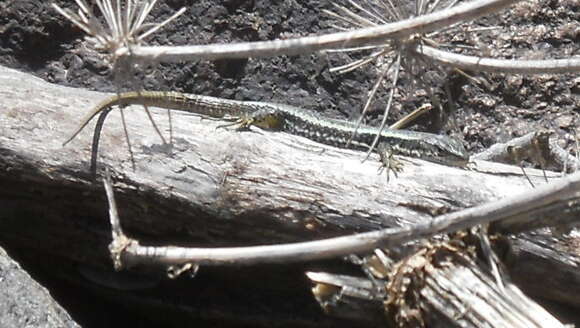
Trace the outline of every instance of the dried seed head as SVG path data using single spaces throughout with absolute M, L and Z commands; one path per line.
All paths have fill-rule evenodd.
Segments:
M 158 0 L 128 0 L 124 1 L 102 0 L 94 0 L 95 3 L 103 17 L 104 23 L 96 17 L 95 13 L 90 5 L 84 0 L 75 0 L 79 8 L 76 13 L 68 9 L 62 9 L 57 4 L 52 4 L 56 11 L 65 17 L 89 35 L 85 39 L 95 50 L 108 53 L 113 61 L 115 60 L 115 54 L 119 49 L 124 48 L 141 45 L 144 39 L 183 13 L 186 10 L 183 8 L 166 20 L 160 23 L 144 24 L 147 16 Z

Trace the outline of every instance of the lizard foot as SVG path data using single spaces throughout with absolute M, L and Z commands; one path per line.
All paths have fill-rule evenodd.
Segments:
M 377 145 L 377 150 L 380 157 L 381 165 L 378 170 L 380 175 L 385 170 L 387 174 L 387 182 L 390 178 L 390 172 L 392 171 L 396 178 L 399 172 L 402 172 L 403 168 L 403 163 L 398 159 L 394 156 L 392 150 L 390 146 L 384 143 Z

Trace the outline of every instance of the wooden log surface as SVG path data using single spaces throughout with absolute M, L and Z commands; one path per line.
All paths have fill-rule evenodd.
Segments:
M 474 170 L 449 167 L 414 159 L 404 159 L 405 170 L 389 181 L 377 172 L 379 165 L 376 155 L 361 164 L 362 152 L 332 148 L 292 135 L 255 129 L 247 133 L 216 128 L 225 123 L 176 112 L 172 113 L 173 137 L 171 145 L 163 144 L 154 131 L 141 108 L 134 106 L 125 111 L 135 162 L 134 170 L 128 154 L 119 112 L 115 110 L 106 122 L 101 144 L 100 167 L 106 166 L 112 169 L 123 225 L 129 233 L 150 242 L 202 246 L 252 245 L 316 239 L 387 227 L 407 225 L 428 220 L 439 214 L 484 203 L 526 191 L 531 188 L 518 167 L 478 161 Z M 101 184 L 92 182 L 88 171 L 92 130 L 87 130 L 65 148 L 62 143 L 89 110 L 107 95 L 99 93 L 53 85 L 20 72 L 0 67 L 0 194 L 6 219 L 0 221 L 0 237 L 4 242 L 24 245 L 32 250 L 98 266 L 110 266 L 106 246 L 110 239 L 105 195 Z M 574 268 L 579 257 L 571 252 L 566 255 L 577 260 L 567 263 L 543 262 L 544 268 L 538 268 L 536 281 L 541 281 L 544 273 L 562 269 L 569 273 L 555 283 L 558 288 L 540 291 L 543 297 L 561 299 L 563 293 L 568 295 L 567 304 L 578 294 L 577 285 L 569 286 L 567 279 L 579 280 Z M 163 109 L 153 109 L 153 115 L 164 133 L 168 135 L 167 117 Z M 542 171 L 530 169 L 526 171 L 535 184 L 544 184 Z M 527 276 L 526 281 L 534 281 L 534 277 Z M 552 180 L 557 174 L 548 173 Z
M 517 167 L 479 162 L 476 168 L 496 172 L 490 174 L 439 165 L 414 159 L 405 159 L 405 169 L 396 179 L 388 180 L 377 172 L 379 165 L 376 155 L 361 164 L 362 152 L 337 149 L 286 134 L 264 131 L 240 132 L 216 128 L 223 123 L 173 112 L 173 145 L 163 144 L 152 128 L 142 109 L 137 107 L 125 110 L 136 166 L 133 171 L 118 111 L 114 112 L 107 121 L 101 143 L 100 166 L 110 166 L 117 181 L 116 191 L 121 194 L 129 194 L 141 211 L 122 213 L 124 222 L 130 227 L 135 223 L 144 233 L 160 235 L 186 229 L 193 243 L 204 245 L 244 241 L 254 243 L 265 243 L 318 238 L 325 236 L 423 222 L 439 214 L 479 204 L 525 191 L 531 188 Z M 17 184 L 28 179 L 39 187 L 46 187 L 63 193 L 67 190 L 97 192 L 93 197 L 104 197 L 100 183 L 92 184 L 88 170 L 92 130 L 88 129 L 64 148 L 62 143 L 88 110 L 104 98 L 103 94 L 56 86 L 4 68 L 1 75 L 3 107 L 0 119 L 3 175 Z M 165 110 L 153 110 L 157 123 L 166 134 L 168 128 Z M 188 213 L 176 222 L 163 217 L 164 211 Z M 63 198 L 75 203 L 88 201 L 79 194 L 62 194 Z M 541 172 L 529 170 L 528 174 L 539 184 L 543 180 Z M 159 199 L 182 204 L 165 206 Z M 158 217 L 136 216 L 157 211 Z M 147 197 L 161 197 L 153 203 Z M 91 213 L 91 206 L 83 211 Z

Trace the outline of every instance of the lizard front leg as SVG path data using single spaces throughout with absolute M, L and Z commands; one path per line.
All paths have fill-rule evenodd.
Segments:
M 387 182 L 390 177 L 390 170 L 397 178 L 397 174 L 403 170 L 403 165 L 401 161 L 395 157 L 392 147 L 386 142 L 382 142 L 377 145 L 377 151 L 380 157 L 381 165 L 379 168 L 379 175 L 385 169 L 387 176 Z

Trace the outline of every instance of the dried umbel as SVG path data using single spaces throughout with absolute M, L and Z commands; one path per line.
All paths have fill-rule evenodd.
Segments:
M 118 49 L 142 44 L 145 38 L 151 35 L 184 12 L 186 8 L 183 8 L 161 23 L 144 23 L 150 12 L 158 0 L 93 0 L 103 17 L 104 23 L 95 15 L 92 6 L 84 0 L 75 0 L 79 8 L 76 13 L 71 10 L 61 8 L 55 4 L 51 4 L 59 13 L 68 19 L 89 35 L 85 39 L 95 50 L 114 55 Z

